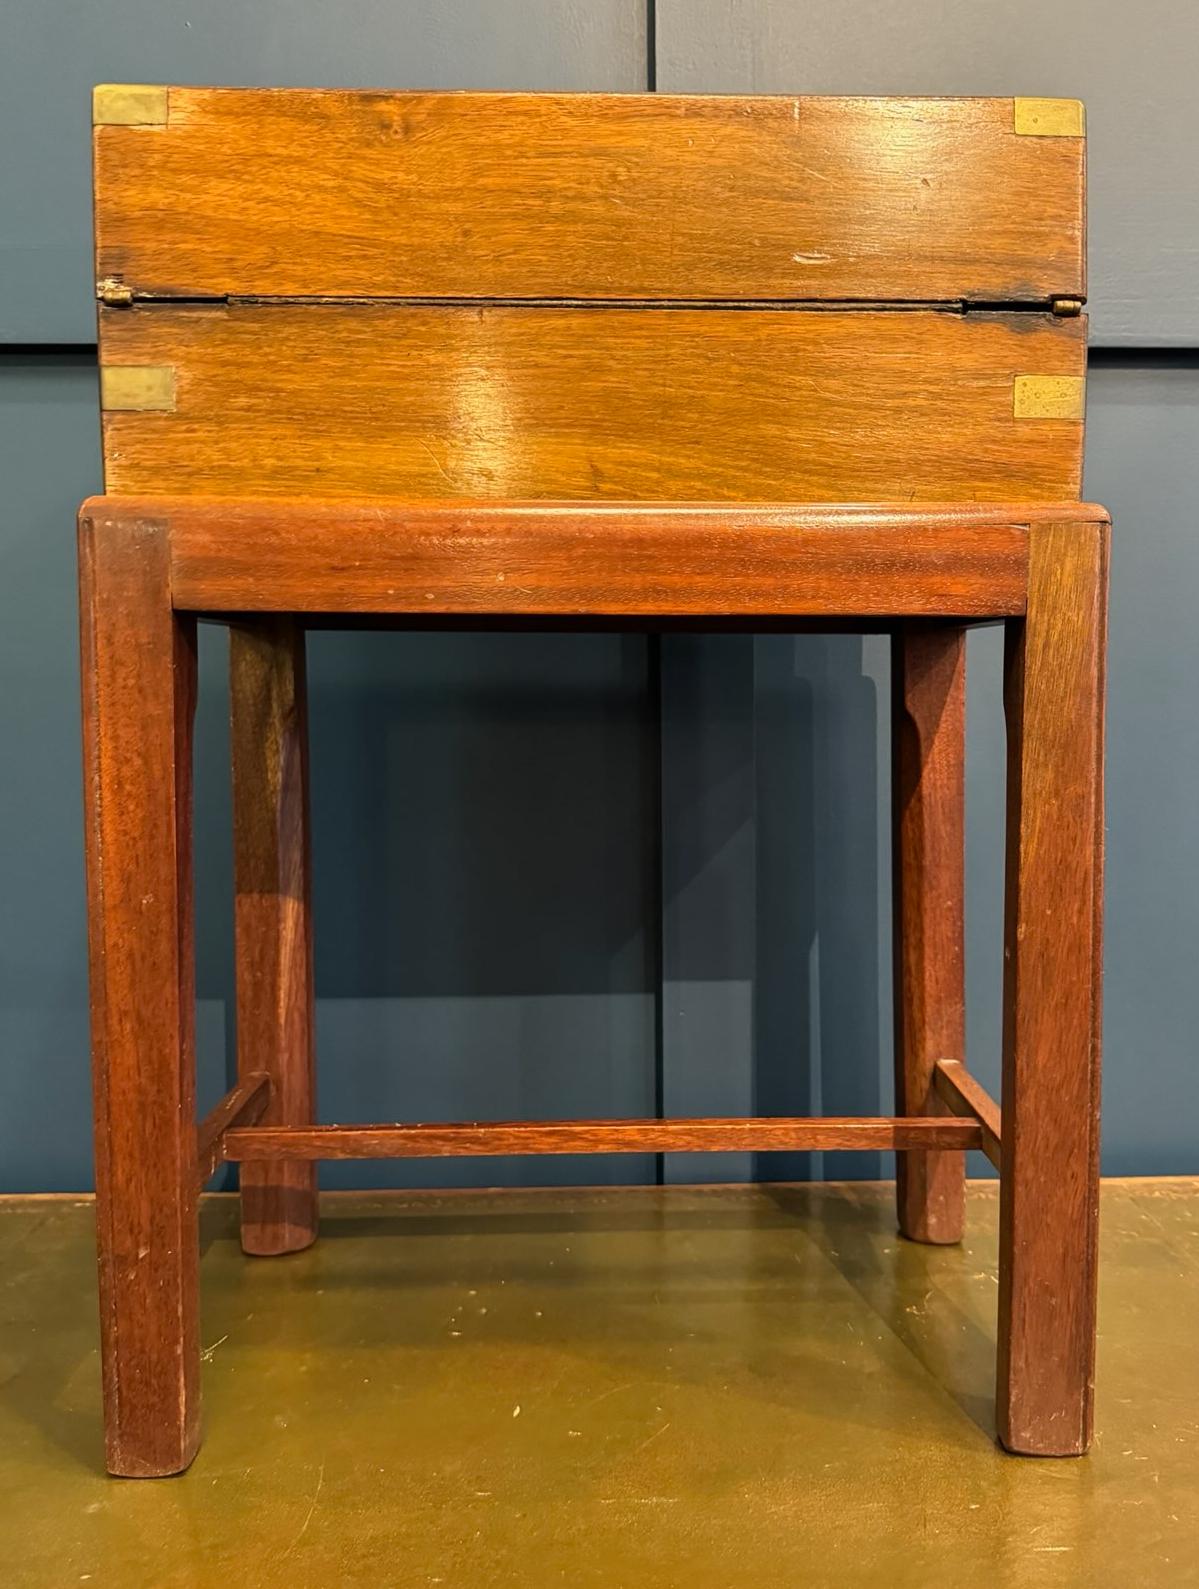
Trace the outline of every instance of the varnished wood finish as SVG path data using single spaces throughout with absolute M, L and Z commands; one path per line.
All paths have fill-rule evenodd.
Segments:
M 978 1123 L 954 1119 L 908 1118 L 777 1118 L 608 1120 L 313 1127 L 309 1129 L 256 1127 L 228 1132 L 224 1144 L 225 1158 L 246 1163 L 279 1154 L 316 1159 L 607 1152 L 860 1150 L 972 1148 L 981 1145 Z
M 1023 524 L 967 506 L 959 511 L 849 510 L 763 506 L 760 510 L 714 506 L 434 505 L 400 508 L 384 503 L 322 507 L 304 503 L 254 504 L 158 500 L 171 522 L 173 598 L 180 607 L 202 610 L 439 614 L 861 616 L 917 613 L 996 617 L 1023 611 L 1027 530 Z
M 1028 615 L 1009 627 L 1005 686 L 1009 744 L 1009 805 L 1002 1119 L 998 1427 L 1002 1442 L 1011 1450 L 1052 1456 L 1081 1453 L 1091 1441 L 1096 1297 L 1103 824 L 1102 770 L 1108 538 L 1106 525 L 1064 522 L 1037 526 L 1032 533 Z
M 1012 99 L 877 99 L 399 93 L 170 87 L 165 127 L 101 126 L 94 133 L 98 275 L 154 297 L 236 296 L 977 300 L 992 302 L 1083 296 L 1083 138 L 1018 136 Z
M 933 1067 L 939 1058 L 959 1059 L 965 1052 L 964 886 L 965 822 L 965 633 L 958 627 L 909 623 L 898 629 L 892 645 L 893 839 L 893 884 L 896 1108 L 909 1115 L 945 1112 L 933 1091 Z M 938 1244 L 961 1240 L 964 1218 L 965 1166 L 960 1152 L 931 1155 L 901 1155 L 896 1162 L 899 1229 L 909 1238 Z
M 199 1438 L 192 862 L 191 758 L 195 684 L 195 622 L 171 611 L 166 533 L 160 521 L 99 513 L 82 515 L 79 526 L 85 804 L 101 1330 L 108 1470 L 132 1476 L 177 1472 L 191 1463 Z
M 1085 322 L 1026 313 L 987 316 L 924 312 L 538 307 L 443 307 L 352 304 L 109 309 L 101 313 L 101 363 L 175 370 L 171 411 L 107 411 L 104 418 L 106 490 L 117 493 L 349 499 L 365 497 L 835 502 L 1075 500 L 1079 494 L 1083 427 L 1078 419 L 1016 419 L 1013 378 L 1021 372 L 1080 377 L 1085 359 Z
M 304 633 L 296 620 L 289 617 L 265 617 L 230 627 L 231 745 L 233 792 L 238 1067 L 242 1076 L 266 1070 L 272 1082 L 265 1124 L 307 1126 L 315 1119 L 315 1044 L 307 765 L 308 757 Z M 317 1230 L 317 1183 L 312 1164 L 281 1160 L 247 1167 L 240 1176 L 242 1245 L 247 1252 L 266 1255 L 298 1250 L 312 1243 Z
M 932 1082 L 935 1093 L 951 1113 L 966 1118 L 976 1119 L 982 1130 L 982 1150 L 996 1170 L 1001 1168 L 1002 1117 L 999 1106 L 959 1060 L 938 1060 L 933 1067 Z
M 926 1241 L 958 1237 L 964 1150 L 998 1151 L 1002 1178 L 999 1433 L 1012 1450 L 1075 1453 L 1089 1441 L 1094 1317 L 1105 514 L 1080 505 L 1085 344 L 1081 112 L 1048 102 L 542 96 L 172 88 L 101 95 L 94 140 L 106 496 L 85 505 L 81 533 L 90 918 L 106 1419 L 113 1472 L 166 1473 L 186 1465 L 197 1443 L 196 1180 L 221 1157 L 242 1162 L 245 1246 L 263 1253 L 302 1247 L 316 1230 L 314 1160 L 327 1157 L 848 1148 L 898 1151 L 902 1229 Z M 316 1126 L 312 1098 L 312 992 L 302 623 L 468 624 L 862 626 L 895 632 L 897 1117 Z M 193 1111 L 190 777 L 195 612 L 232 619 L 240 1083 L 196 1132 Z M 988 616 L 1007 620 L 1010 790 L 1003 1114 L 962 1068 L 962 643 L 958 625 Z
M 230 1128 L 255 1124 L 262 1117 L 271 1095 L 271 1077 L 264 1071 L 247 1073 L 215 1106 L 196 1128 L 196 1170 L 198 1186 L 202 1187 L 224 1160 L 224 1135 Z

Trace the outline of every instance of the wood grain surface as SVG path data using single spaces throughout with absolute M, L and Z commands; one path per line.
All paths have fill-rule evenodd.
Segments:
M 105 477 L 109 492 L 348 498 L 368 496 L 864 502 L 1071 499 L 1080 493 L 1082 421 L 1014 418 L 1013 389 L 1016 374 L 1082 375 L 1085 357 L 1085 323 L 1046 315 L 963 316 L 941 312 L 273 305 L 228 307 L 165 306 L 105 311 L 100 318 L 104 364 L 174 367 L 175 407 L 169 412 L 107 411 L 104 417 Z
M 454 1154 L 889 1149 L 902 1155 L 902 1225 L 923 1240 L 953 1240 L 960 1228 L 961 1152 L 998 1144 L 1002 1178 L 998 1430 L 1011 1449 L 1062 1455 L 1087 1447 L 1093 1375 L 1106 515 L 1079 505 L 1085 334 L 1081 117 L 994 100 L 746 99 L 169 88 L 164 94 L 100 98 L 94 141 L 105 487 L 81 514 L 86 780 L 103 1346 L 110 1468 L 149 1475 L 185 1467 L 197 1444 L 196 1176 L 219 1155 L 245 1162 L 245 1245 L 269 1253 L 304 1245 L 316 1228 L 314 1159 Z M 311 957 L 302 622 L 390 621 L 902 623 L 896 647 L 899 1109 L 894 1119 L 680 1119 L 320 1126 L 313 1123 Z M 1009 815 L 1003 1118 L 961 1069 L 962 728 L 961 633 L 910 620 L 1008 620 Z M 195 612 L 232 617 L 240 1083 L 195 1133 L 190 775 Z
M 196 1174 L 198 1188 L 202 1187 L 224 1160 L 223 1139 L 228 1130 L 238 1126 L 254 1124 L 261 1118 L 271 1096 L 271 1076 L 264 1071 L 246 1073 L 198 1124 L 196 1130 Z
M 949 1111 L 962 1117 L 977 1119 L 982 1129 L 982 1150 L 995 1169 L 1001 1169 L 1002 1117 L 1000 1107 L 960 1061 L 945 1059 L 935 1062 L 932 1076 L 934 1091 Z
M 79 526 L 84 775 L 100 1312 L 108 1471 L 133 1476 L 175 1473 L 190 1464 L 199 1443 L 197 1152 L 195 1097 L 192 842 L 192 734 L 196 681 L 195 623 L 171 610 L 166 533 L 160 520 L 83 514 Z
M 907 622 L 897 630 L 892 643 L 892 739 L 894 1022 L 897 1107 L 910 1114 L 946 1112 L 933 1090 L 934 1065 L 939 1058 L 962 1058 L 966 1046 L 964 916 L 965 872 L 965 632 L 958 627 Z M 950 1244 L 962 1239 L 965 1203 L 965 1165 L 962 1154 L 902 1155 L 896 1160 L 899 1229 L 910 1239 Z
M 230 625 L 230 743 L 233 795 L 237 1041 L 239 1075 L 267 1071 L 271 1084 L 264 1124 L 307 1125 L 315 1119 L 315 1031 L 308 789 L 308 752 L 305 647 L 302 626 L 291 616 L 272 616 Z M 240 1179 L 242 1244 L 245 1251 L 263 1256 L 299 1250 L 313 1242 L 317 1228 L 317 1182 L 310 1164 L 280 1161 L 253 1165 Z
M 876 1117 L 824 1118 L 753 1117 L 747 1118 L 664 1119 L 324 1126 L 307 1129 L 255 1127 L 230 1131 L 223 1140 L 226 1159 L 248 1162 L 283 1155 L 316 1159 L 601 1152 L 738 1151 L 968 1148 L 980 1146 L 980 1130 L 976 1122 L 953 1119 Z
M 98 274 L 150 297 L 301 296 L 347 297 L 1033 301 L 1083 296 L 1083 138 L 1018 136 L 1012 99 L 881 99 L 409 93 L 171 87 L 164 126 L 98 126 L 94 134 Z
M 701 616 L 892 617 L 906 613 L 1002 617 L 1024 611 L 1028 524 L 1061 506 L 1003 508 L 972 504 L 865 508 L 802 506 L 507 504 L 330 504 L 99 497 L 86 510 L 121 518 L 156 513 L 169 527 L 172 601 L 195 611 L 583 616 Z
M 1108 526 L 1067 521 L 1033 527 L 1027 617 L 1009 624 L 1006 669 L 1009 771 L 1001 1162 L 998 1423 L 1000 1437 L 1009 1450 L 1064 1456 L 1086 1451 L 1092 1438 L 1097 1253 L 1099 1093 L 1102 957 L 1104 691 L 1108 562 Z

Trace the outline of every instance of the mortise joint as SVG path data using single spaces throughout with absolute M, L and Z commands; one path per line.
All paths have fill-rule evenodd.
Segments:
M 128 126 L 164 126 L 168 119 L 168 88 L 162 85 L 102 84 L 93 88 L 93 126 L 117 125 Z

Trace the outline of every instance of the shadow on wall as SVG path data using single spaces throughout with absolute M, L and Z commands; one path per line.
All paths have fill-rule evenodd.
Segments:
M 654 1113 L 656 744 L 647 712 L 645 637 L 602 634 L 316 633 L 309 635 L 320 1112 L 325 1120 L 594 1117 Z M 327 1166 L 323 1184 L 509 1184 L 653 1180 L 652 1156 L 624 1155 L 607 1159 L 443 1160 Z
M 849 636 L 674 636 L 663 676 L 661 752 L 650 640 L 638 635 L 313 633 L 309 637 L 320 1118 L 327 1120 L 632 1116 L 665 1113 L 872 1114 L 889 1108 L 889 881 L 886 639 Z M 326 1186 L 652 1182 L 658 1169 L 651 1155 L 521 1160 L 445 1160 L 326 1165 Z M 669 1180 L 850 1178 L 891 1173 L 881 1154 L 671 1156 Z M 198 853 L 229 855 L 223 688 L 202 701 Z M 228 888 L 201 877 L 198 949 L 201 995 L 232 988 Z M 658 909 L 667 923 L 661 1078 L 657 1073 Z M 664 849 L 659 853 L 659 774 L 663 777 Z
M 887 779 L 880 788 L 880 700 L 888 700 L 887 641 L 876 636 L 668 635 L 662 640 L 663 800 L 663 1101 L 667 1115 L 877 1113 L 888 1051 L 880 1057 L 880 1006 L 889 999 L 889 931 L 880 938 L 880 876 L 889 875 L 889 835 L 880 831 L 879 812 L 888 800 Z M 878 1154 L 671 1155 L 664 1170 L 671 1182 L 878 1175 L 883 1162 Z
M 755 1000 L 755 1092 L 757 1113 L 843 1115 L 884 1113 L 883 1065 L 890 1066 L 890 1027 L 880 1019 L 881 1002 L 889 990 L 889 935 L 880 922 L 880 872 L 885 865 L 889 891 L 889 832 L 881 832 L 880 813 L 888 809 L 890 773 L 880 754 L 880 701 L 888 700 L 887 681 L 870 672 L 887 641 L 848 636 L 764 636 L 756 639 L 757 946 Z M 764 1180 L 875 1178 L 884 1172 L 879 1153 L 757 1154 L 756 1178 Z

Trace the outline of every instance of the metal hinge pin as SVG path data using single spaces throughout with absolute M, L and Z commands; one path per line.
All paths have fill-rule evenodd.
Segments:
M 113 278 L 107 278 L 97 283 L 97 295 L 100 301 L 109 307 L 127 307 L 132 304 L 134 295 L 132 287 Z

